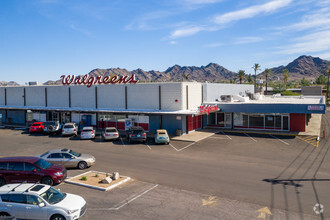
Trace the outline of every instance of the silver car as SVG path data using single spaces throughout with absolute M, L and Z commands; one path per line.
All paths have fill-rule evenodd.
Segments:
M 105 141 L 110 140 L 117 140 L 119 138 L 119 134 L 118 130 L 114 127 L 108 127 L 104 129 L 102 133 L 102 135 Z
M 95 164 L 95 157 L 91 155 L 87 154 L 82 154 L 69 149 L 55 149 L 47 152 L 43 154 L 37 156 L 51 163 L 57 164 L 63 166 L 67 168 L 75 168 L 84 169 L 91 166 Z
M 71 123 L 67 123 L 63 126 L 62 131 L 62 136 L 74 135 L 77 136 L 78 132 L 78 125 L 76 123 L 72 122 Z
M 91 127 L 84 127 L 81 131 L 80 135 L 80 139 L 95 139 L 95 130 L 94 128 L 90 126 Z

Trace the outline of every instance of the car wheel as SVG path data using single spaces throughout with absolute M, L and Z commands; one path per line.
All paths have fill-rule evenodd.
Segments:
M 65 217 L 61 215 L 57 214 L 56 214 L 52 216 L 50 220 L 65 220 Z
M 0 179 L 0 186 L 2 186 L 6 184 L 6 183 L 5 179 L 1 178 Z
M 83 161 L 82 161 L 78 163 L 78 168 L 81 169 L 86 169 L 87 167 L 87 163 Z
M 7 219 L 3 217 L 6 217 L 10 216 L 10 214 L 6 212 L 0 212 L 0 219 Z
M 47 177 L 43 177 L 41 181 L 42 184 L 51 185 L 51 187 L 54 183 L 53 179 L 51 177 L 45 176 Z

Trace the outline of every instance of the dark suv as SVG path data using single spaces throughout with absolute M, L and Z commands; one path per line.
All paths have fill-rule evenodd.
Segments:
M 65 179 L 67 175 L 67 170 L 63 167 L 58 165 L 52 164 L 44 160 L 37 157 L 4 157 L 0 159 L 0 186 L 10 183 L 18 183 L 26 181 L 27 182 L 40 182 L 44 184 L 51 185 L 61 183 Z
M 138 126 L 135 126 L 131 127 L 128 131 L 128 139 L 129 143 L 136 142 L 146 142 L 147 138 L 146 132 L 145 131 L 142 127 Z

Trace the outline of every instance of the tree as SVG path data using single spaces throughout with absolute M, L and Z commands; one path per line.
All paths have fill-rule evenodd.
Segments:
M 245 75 L 245 71 L 243 70 L 239 70 L 238 72 L 240 84 L 242 84 L 242 80 L 243 80 Z
M 255 63 L 253 67 L 252 68 L 254 69 L 255 73 L 255 83 L 254 81 L 255 90 L 256 92 L 256 82 L 257 80 L 256 75 L 258 70 L 260 70 L 260 65 L 256 63 Z
M 301 86 L 310 86 L 310 82 L 306 79 L 303 77 L 300 82 Z
M 268 87 L 268 76 L 270 76 L 271 72 L 271 70 L 267 68 L 265 70 L 266 86 L 266 93 L 267 95 Z
M 251 74 L 248 74 L 247 79 L 249 84 L 250 82 L 250 84 L 253 83 L 253 79 Z
M 187 81 L 189 78 L 188 74 L 185 73 L 184 76 Z
M 288 73 L 289 75 L 289 70 L 288 69 L 284 69 L 283 72 L 284 81 L 283 79 L 284 83 L 284 88 L 286 89 L 287 84 L 289 76 Z
M 234 82 L 233 78 L 231 76 L 230 80 L 230 84 L 233 84 Z
M 326 76 L 322 75 L 321 75 L 316 79 L 315 83 L 319 85 L 323 85 L 327 84 L 327 80 Z

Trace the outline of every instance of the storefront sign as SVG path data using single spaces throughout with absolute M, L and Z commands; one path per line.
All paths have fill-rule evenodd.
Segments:
M 130 76 L 119 76 L 115 75 L 110 77 L 111 76 L 107 76 L 101 77 L 103 76 L 99 76 L 93 77 L 95 76 L 90 76 L 86 75 L 82 77 L 73 75 L 63 75 L 59 78 L 62 78 L 62 84 L 65 85 L 72 85 L 70 84 L 76 85 L 80 85 L 82 84 L 87 85 L 88 88 L 96 84 L 121 84 L 121 83 L 125 84 L 130 83 L 134 83 L 134 84 L 138 82 L 139 81 L 135 79 L 135 74 L 133 74 L 129 77 Z
M 314 105 L 308 105 L 307 108 L 309 111 L 323 111 L 324 110 L 324 106 Z
M 202 114 L 206 113 L 208 116 L 209 112 L 211 112 L 218 111 L 219 109 L 217 105 L 212 106 L 208 105 L 203 105 L 199 107 L 199 111 L 201 115 Z

